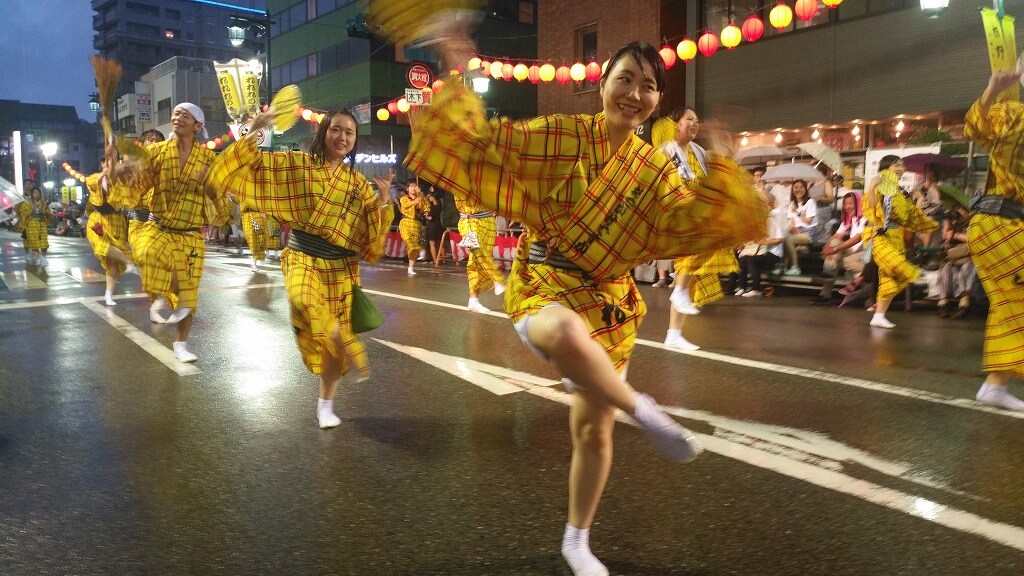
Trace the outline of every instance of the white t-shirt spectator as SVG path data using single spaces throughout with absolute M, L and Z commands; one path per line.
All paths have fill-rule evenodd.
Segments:
M 818 228 L 817 203 L 812 199 L 808 198 L 802 205 L 798 206 L 794 209 L 790 207 L 790 218 L 797 229 L 801 232 L 812 236 L 812 239 Z M 801 217 L 809 220 L 806 223 Z
M 775 183 L 774 185 L 769 184 L 768 191 L 773 197 L 775 200 L 774 206 L 779 207 L 785 207 L 790 204 L 791 196 L 791 186 L 780 184 L 782 183 Z

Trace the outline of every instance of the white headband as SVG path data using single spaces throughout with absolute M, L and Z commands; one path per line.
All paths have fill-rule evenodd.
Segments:
M 201 108 L 194 104 L 186 102 L 184 102 L 177 105 L 174 109 L 174 111 L 181 109 L 187 112 L 198 122 L 202 124 L 202 128 L 198 135 L 204 141 L 209 139 L 209 134 L 206 128 L 205 121 L 205 116 Z

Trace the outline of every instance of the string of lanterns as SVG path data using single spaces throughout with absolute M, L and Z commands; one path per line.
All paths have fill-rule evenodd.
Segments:
M 86 181 L 86 175 L 81 173 L 76 170 L 67 162 L 63 162 L 62 167 L 70 176 L 83 183 Z
M 601 63 L 594 60 L 588 63 L 576 62 L 571 65 L 563 64 L 557 67 L 549 62 L 531 61 L 514 63 L 498 58 L 489 59 L 483 55 L 471 58 L 466 66 L 470 70 L 479 70 L 483 77 L 498 80 L 537 83 L 555 81 L 564 86 L 572 82 L 598 82 L 605 70 L 609 61 Z M 751 13 L 740 27 L 731 20 L 717 36 L 710 27 L 705 29 L 695 41 L 686 36 L 673 48 L 666 42 L 658 52 L 668 70 L 679 61 L 690 62 L 699 53 L 705 57 L 711 57 L 722 46 L 731 51 L 744 40 L 751 44 L 762 38 L 765 31 L 765 23 L 757 14 Z M 791 24 L 794 16 L 805 22 L 812 20 L 820 12 L 818 0 L 796 0 L 793 8 L 781 1 L 771 8 L 768 17 L 769 23 L 778 30 L 783 30 Z M 386 122 L 393 116 L 406 113 L 413 107 L 404 96 L 376 106 L 375 117 L 382 122 Z M 307 107 L 299 107 L 297 112 L 303 119 L 318 124 L 324 120 L 324 112 Z M 430 87 L 422 88 L 426 99 L 430 97 L 426 94 L 440 92 L 445 83 L 439 79 Z M 843 0 L 819 0 L 830 9 L 836 9 Z M 462 72 L 453 70 L 451 74 Z

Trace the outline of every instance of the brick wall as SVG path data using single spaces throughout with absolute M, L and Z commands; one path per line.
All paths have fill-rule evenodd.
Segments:
M 575 31 L 585 26 L 596 23 L 597 29 L 598 54 L 601 60 L 607 59 L 616 49 L 633 40 L 647 41 L 658 46 L 661 40 L 661 13 L 659 0 L 589 0 L 585 2 L 574 0 L 547 0 L 538 2 L 538 59 L 551 58 L 551 63 L 557 67 L 562 64 L 561 59 L 568 65 L 573 64 Z M 597 113 L 601 106 L 600 99 L 597 89 L 581 94 L 574 94 L 572 83 L 564 86 L 554 82 L 540 84 L 538 88 L 538 114 L 563 113 Z M 673 107 L 672 103 L 667 103 L 666 111 Z M 673 4 L 675 0 L 671 0 L 666 4 Z M 675 67 L 670 73 L 679 71 Z

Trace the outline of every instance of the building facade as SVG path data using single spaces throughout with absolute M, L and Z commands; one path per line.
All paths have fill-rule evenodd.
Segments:
M 365 3 L 351 0 L 267 0 L 271 22 L 271 82 L 274 91 L 287 84 L 297 84 L 303 92 L 303 103 L 315 109 L 349 108 L 355 112 L 360 124 L 360 151 L 401 161 L 405 154 L 410 134 L 406 117 L 394 114 L 386 121 L 380 121 L 375 114 L 377 108 L 404 95 L 410 67 L 419 64 L 431 70 L 435 76 L 440 73 L 436 56 L 430 51 L 386 44 L 358 25 L 364 20 Z M 530 59 L 536 56 L 536 4 L 531 0 L 490 0 L 477 34 L 481 52 L 498 56 Z M 484 99 L 493 112 L 519 118 L 536 115 L 536 87 L 528 82 L 493 82 Z M 278 140 L 297 146 L 309 143 L 316 128 L 315 124 L 301 122 Z M 369 174 L 389 169 L 387 164 L 369 169 Z
M 94 47 L 100 55 L 120 62 L 124 72 L 118 94 L 132 93 L 136 81 L 158 64 L 177 56 L 210 60 L 226 61 L 236 57 L 248 60 L 258 51 L 263 52 L 263 41 L 254 39 L 238 47 L 233 47 L 228 38 L 227 28 L 232 25 L 232 15 L 260 19 L 265 17 L 266 0 L 230 0 L 223 2 L 211 0 L 92 0 L 94 38 Z
M 20 187 L 26 184 L 43 188 L 47 182 L 51 182 L 49 189 L 59 191 L 60 183 L 68 176 L 61 167 L 65 161 L 80 172 L 89 174 L 98 171 L 99 143 L 96 134 L 96 125 L 80 119 L 75 108 L 71 106 L 25 103 L 14 100 L 0 100 L 0 176 Z M 56 152 L 48 161 L 41 148 L 44 143 L 56 143 Z M 16 151 L 20 151 L 20 165 L 21 182 L 17 182 Z M 18 142 L 13 136 L 18 133 Z

